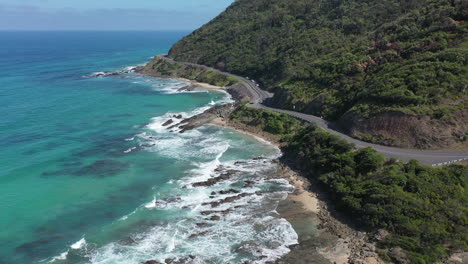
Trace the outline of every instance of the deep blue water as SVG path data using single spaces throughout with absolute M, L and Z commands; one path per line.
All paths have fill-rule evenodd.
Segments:
M 283 181 L 265 179 L 261 176 L 275 169 L 269 160 L 250 160 L 257 156 L 274 157 L 279 154 L 276 148 L 257 139 L 231 130 L 205 126 L 184 134 L 168 130 L 161 125 L 176 113 L 187 117 L 230 100 L 226 93 L 217 91 L 177 92 L 186 83 L 174 80 L 144 77 L 133 73 L 103 78 L 87 78 L 93 72 L 122 70 L 130 66 L 142 65 L 157 54 L 167 53 L 171 45 L 189 32 L 0 32 L 0 141 L 2 145 L 0 152 L 0 263 L 137 263 L 150 259 L 181 258 L 194 254 L 196 263 L 222 263 L 255 260 L 259 248 L 272 259 L 287 252 L 287 245 L 295 242 L 295 233 L 284 219 L 278 218 L 274 212 L 277 201 L 283 198 L 289 186 Z M 216 222 L 200 213 L 210 208 L 206 203 L 227 197 L 211 193 L 233 188 L 253 195 L 223 206 L 233 211 Z M 235 177 L 214 186 L 195 188 L 190 184 L 218 176 L 228 169 L 238 170 Z M 244 187 L 244 181 L 254 179 L 255 185 Z M 282 246 L 267 247 L 275 240 Z M 250 244 L 256 244 L 256 252 L 249 249 Z M 268 194 L 253 194 L 264 189 Z M 201 229 L 199 223 L 208 224 Z

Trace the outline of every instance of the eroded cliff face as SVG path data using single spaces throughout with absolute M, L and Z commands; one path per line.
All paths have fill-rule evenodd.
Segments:
M 386 112 L 367 119 L 362 118 L 352 112 L 345 114 L 338 122 L 339 127 L 343 129 L 351 136 L 370 142 L 391 146 L 395 146 L 405 148 L 432 149 L 436 149 L 464 147 L 468 147 L 468 142 L 464 139 L 466 131 L 468 131 L 468 110 L 453 113 L 452 117 L 439 120 L 426 115 L 412 115 L 394 111 L 390 112 Z

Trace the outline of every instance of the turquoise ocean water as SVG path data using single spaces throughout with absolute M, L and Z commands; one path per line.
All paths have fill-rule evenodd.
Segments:
M 227 129 L 205 126 L 183 134 L 168 131 L 162 124 L 174 115 L 192 116 L 218 104 L 229 102 L 229 96 L 220 91 L 177 92 L 186 84 L 180 81 L 139 76 L 133 73 L 102 78 L 87 78 L 93 72 L 122 70 L 128 67 L 144 64 L 154 55 L 167 52 L 171 45 L 189 32 L 0 32 L 0 141 L 2 145 L 0 152 L 0 263 L 136 263 L 152 259 L 163 261 L 168 258 L 189 258 L 194 263 L 240 263 L 248 259 L 258 263 L 275 259 L 288 251 L 287 246 L 297 242 L 297 236 L 287 221 L 278 217 L 275 211 L 276 205 L 292 188 L 284 181 L 265 178 L 277 168 L 270 160 L 280 154 L 276 148 L 255 138 Z M 230 178 L 212 186 L 191 186 L 228 172 L 235 173 Z M 221 200 L 238 193 L 247 193 L 239 199 L 213 207 L 210 202 Z M 262 155 L 268 159 L 251 159 Z

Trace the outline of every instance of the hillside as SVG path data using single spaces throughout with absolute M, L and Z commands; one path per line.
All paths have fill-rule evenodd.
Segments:
M 237 0 L 223 13 L 173 46 L 168 56 L 176 60 L 202 64 L 256 79 L 264 87 L 275 92 L 275 96 L 268 103 L 276 107 L 296 110 L 324 117 L 337 123 L 344 131 L 358 138 L 382 144 L 414 148 L 440 148 L 458 146 L 467 146 L 468 116 L 468 50 L 467 33 L 468 1 L 420 0 L 395 1 L 387 0 Z

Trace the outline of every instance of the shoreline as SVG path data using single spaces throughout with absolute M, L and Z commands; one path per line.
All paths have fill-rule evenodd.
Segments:
M 225 87 L 217 86 L 206 83 L 196 81 L 184 78 L 180 78 L 178 77 L 176 78 L 168 78 L 171 79 L 186 82 L 190 83 L 193 87 L 201 89 L 216 90 L 221 90 L 225 91 L 226 89 Z
M 287 180 L 294 188 L 294 192 L 288 194 L 287 198 L 279 203 L 277 213 L 291 224 L 299 238 L 299 243 L 290 247 L 291 251 L 272 263 L 281 264 L 304 264 L 308 263 L 325 264 L 344 264 L 349 263 L 372 264 L 384 264 L 375 251 L 375 244 L 369 242 L 368 235 L 347 224 L 348 220 L 335 211 L 327 196 L 322 194 L 321 190 L 300 173 L 296 171 L 282 160 L 278 159 L 278 172 L 276 177 Z M 211 118 L 203 118 L 210 110 L 189 119 L 188 123 L 193 122 L 188 129 L 203 125 L 211 125 L 235 130 L 241 133 L 255 137 L 277 147 L 281 150 L 285 145 L 278 136 L 269 133 L 255 127 L 233 122 L 228 119 L 231 110 L 222 114 L 216 109 L 216 115 Z M 168 78 L 190 83 L 192 85 L 188 89 L 197 89 L 225 91 L 230 94 L 237 104 L 249 97 L 242 91 L 233 91 L 232 87 L 220 87 L 183 78 Z M 197 117 L 203 117 L 199 120 L 190 120 Z M 212 106 L 211 110 L 217 108 Z
M 277 211 L 280 216 L 290 222 L 299 237 L 299 244 L 291 247 L 290 252 L 273 263 L 282 264 L 311 263 L 330 264 L 344 264 L 353 262 L 367 264 L 384 264 L 375 252 L 375 245 L 368 242 L 368 236 L 365 232 L 359 231 L 333 216 L 332 209 L 328 207 L 329 201 L 315 188 L 310 188 L 314 185 L 299 172 L 294 171 L 289 165 L 278 159 L 279 169 L 278 174 L 280 178 L 285 179 L 294 187 L 294 192 L 290 193 L 278 206 Z M 279 137 L 263 131 L 254 127 L 236 123 L 220 117 L 207 124 L 215 126 L 232 129 L 244 134 L 256 137 L 280 148 L 285 145 Z

